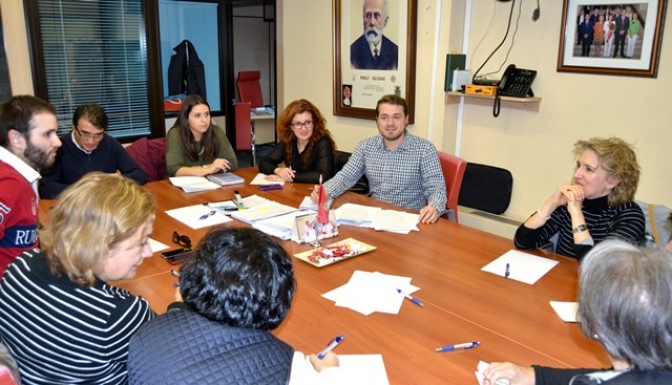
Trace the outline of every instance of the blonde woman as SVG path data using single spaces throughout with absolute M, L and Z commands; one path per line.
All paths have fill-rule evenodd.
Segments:
M 571 182 L 561 184 L 541 206 L 517 230 L 514 240 L 516 247 L 523 249 L 531 249 L 541 247 L 557 234 L 558 238 L 556 251 L 561 254 L 580 259 L 596 244 L 608 238 L 624 240 L 634 244 L 642 244 L 645 239 L 645 221 L 643 212 L 634 200 L 639 178 L 640 170 L 633 147 L 617 137 L 582 140 L 575 143 L 574 152 L 576 159 L 576 165 Z
M 152 232 L 155 215 L 153 198 L 146 191 L 130 179 L 104 173 L 90 173 L 62 192 L 50 215 L 50 225 L 39 233 L 41 249 L 25 252 L 10 264 L 0 284 L 0 338 L 19 364 L 22 382 L 26 384 L 49 383 L 127 384 L 128 344 L 131 336 L 146 322 L 155 316 L 147 301 L 119 288 L 109 285 L 107 281 L 133 278 L 140 263 L 152 255 L 147 239 Z

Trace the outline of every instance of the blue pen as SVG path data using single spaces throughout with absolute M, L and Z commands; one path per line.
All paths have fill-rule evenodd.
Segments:
M 509 277 L 510 273 L 510 265 L 508 262 L 506 265 L 504 277 L 507 278 Z
M 199 220 L 204 220 L 211 216 L 216 214 L 216 212 L 215 210 L 211 210 L 210 212 L 199 217 Z
M 435 351 L 440 352 L 452 351 L 457 350 L 470 349 L 476 347 L 480 345 L 480 341 L 475 341 L 473 342 L 465 343 L 440 347 L 435 349 Z
M 330 342 L 325 349 L 318 353 L 317 358 L 321 360 L 322 359 L 331 351 L 343 341 L 345 337 L 344 335 L 339 335 L 331 341 Z
M 405 293 L 400 289 L 397 288 L 398 293 L 402 294 L 405 298 L 409 300 L 415 304 L 419 306 L 424 307 L 424 305 L 416 298 L 410 295 Z

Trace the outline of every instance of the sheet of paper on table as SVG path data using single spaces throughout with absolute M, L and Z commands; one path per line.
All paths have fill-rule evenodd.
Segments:
M 150 249 L 151 249 L 153 253 L 159 252 L 165 250 L 169 248 L 169 246 L 153 239 L 149 237 L 148 242 L 149 240 Z
M 372 228 L 378 231 L 384 231 L 407 234 L 411 231 L 419 231 L 417 224 L 419 219 L 419 215 L 395 210 L 382 210 L 381 208 L 355 204 L 349 203 L 345 203 L 335 210 L 337 221 L 339 225 L 346 225 L 369 228 Z
M 418 287 L 410 284 L 412 278 L 383 274 L 379 272 L 368 272 L 356 270 L 353 274 L 348 283 L 330 291 L 321 296 L 335 302 L 336 306 L 349 308 L 364 315 L 369 315 L 376 311 L 391 314 L 398 314 L 405 298 L 396 289 L 401 289 L 403 293 L 410 294 L 419 290 Z
M 265 219 L 297 211 L 296 208 L 278 203 L 270 200 L 269 202 L 249 209 L 231 212 L 230 216 L 246 223 L 251 224 L 256 221 Z
M 233 200 L 228 200 L 226 201 L 211 202 L 207 204 L 211 208 L 220 211 L 226 215 L 230 215 L 234 211 L 238 211 L 238 207 Z M 242 198 L 243 207 L 247 209 L 254 208 L 268 203 L 272 201 L 265 198 L 259 196 L 254 194 Z
M 284 181 L 280 179 L 276 180 L 270 180 L 266 178 L 268 175 L 262 173 L 258 173 L 255 177 L 250 183 L 250 185 L 257 185 L 261 186 L 274 185 L 278 184 L 280 185 L 284 185 Z
M 194 229 L 199 229 L 229 222 L 231 221 L 231 219 L 217 210 L 212 209 L 206 205 L 202 204 L 198 205 L 194 205 L 166 211 L 166 214 Z M 211 214 L 212 210 L 215 212 Z M 204 217 L 203 220 L 199 218 Z
M 179 177 L 170 177 L 169 179 L 171 183 L 175 186 L 180 188 L 187 193 L 205 191 L 213 190 L 221 188 L 221 186 L 215 183 L 210 181 L 206 178 L 202 176 L 181 176 Z
M 561 319 L 566 322 L 577 322 L 578 302 L 568 302 L 550 301 L 550 305 Z
M 339 365 L 338 369 L 327 369 L 324 373 L 318 374 L 313 367 L 307 356 L 299 352 L 295 352 L 293 359 L 291 375 L 289 385 L 302 385 L 320 383 L 318 378 L 325 376 L 326 383 L 332 384 L 365 385 L 388 385 L 389 381 L 384 364 L 382 355 L 378 354 L 346 355 L 338 354 Z M 328 372 L 332 370 L 336 370 L 333 372 Z
M 516 280 L 524 283 L 533 284 L 551 270 L 559 262 L 551 259 L 541 257 L 515 250 L 510 250 L 485 266 L 480 270 L 504 277 L 507 269 L 507 263 L 509 266 L 509 274 L 508 279 Z
M 475 373 L 476 377 L 478 381 L 479 385 L 483 385 L 483 372 L 487 369 L 490 364 L 481 360 L 477 365 L 477 369 Z M 509 381 L 505 379 L 501 379 L 503 380 L 497 380 L 494 385 L 510 385 Z

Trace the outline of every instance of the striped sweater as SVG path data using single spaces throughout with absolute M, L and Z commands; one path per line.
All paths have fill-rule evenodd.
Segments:
M 146 300 L 132 295 L 126 291 L 98 281 L 91 287 L 83 287 L 73 282 L 66 276 L 55 277 L 51 274 L 46 260 L 39 250 L 22 253 L 8 268 L 4 277 L 0 282 L 0 338 L 18 362 L 23 384 L 124 384 L 128 383 L 127 370 L 128 342 L 139 327 L 155 316 Z
M 588 230 L 592 238 L 596 244 L 605 239 L 620 239 L 638 245 L 643 244 L 645 237 L 645 218 L 641 209 L 633 200 L 613 207 L 608 207 L 608 196 L 590 200 L 584 200 L 582 210 Z M 522 249 L 532 249 L 540 247 L 548 243 L 551 237 L 558 233 L 556 248 L 557 253 L 581 260 L 592 247 L 588 245 L 574 245 L 571 217 L 565 205 L 556 209 L 544 226 L 537 229 L 529 229 L 522 225 L 517 230 L 514 240 L 515 246 Z

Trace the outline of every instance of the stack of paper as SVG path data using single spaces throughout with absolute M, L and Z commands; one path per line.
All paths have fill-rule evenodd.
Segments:
M 182 176 L 178 177 L 170 177 L 169 179 L 174 186 L 182 188 L 186 193 L 205 191 L 212 190 L 220 188 L 220 185 L 217 184 L 210 181 L 206 178 L 201 176 Z
M 346 307 L 365 315 L 369 315 L 376 311 L 391 314 L 398 314 L 405 297 L 399 293 L 398 289 L 407 294 L 410 294 L 420 289 L 410 284 L 411 278 L 383 274 L 378 272 L 373 272 L 355 271 L 348 283 L 322 295 L 325 298 L 335 302 L 336 306 Z
M 227 215 L 229 215 L 234 211 L 240 210 L 233 200 L 229 200 L 225 201 L 214 202 L 208 203 L 208 206 L 213 209 L 218 210 Z M 246 197 L 242 198 L 243 207 L 247 209 L 254 208 L 268 203 L 272 201 L 254 194 Z
M 338 223 L 344 225 L 349 225 L 363 227 L 371 227 L 372 219 L 377 212 L 381 211 L 380 208 L 361 205 L 349 203 L 345 203 L 335 210 Z
M 347 203 L 335 210 L 338 224 L 343 225 L 372 228 L 379 231 L 386 231 L 398 233 L 407 234 L 411 231 L 419 231 L 417 224 L 419 220 L 419 214 L 414 214 L 393 210 L 383 210 L 379 208 L 355 204 Z
M 278 203 L 270 200 L 269 202 L 253 208 L 233 212 L 229 215 L 234 218 L 242 221 L 246 223 L 251 224 L 256 221 L 265 219 L 285 214 L 296 211 L 296 208 Z
M 542 277 L 556 265 L 558 261 L 533 255 L 515 250 L 511 250 L 480 269 L 483 271 L 492 273 L 500 276 L 530 284 L 533 284 Z
M 316 201 L 315 203 L 310 196 L 306 196 L 302 201 L 299 206 L 299 210 L 310 210 L 317 211 L 318 206 Z
M 293 233 L 295 233 L 296 223 L 296 218 L 305 215 L 315 212 L 299 211 L 295 211 L 289 213 L 257 221 L 252 223 L 252 227 L 257 229 L 269 235 L 274 236 L 283 240 L 287 240 L 291 239 Z
M 227 216 L 216 210 L 211 209 L 206 205 L 201 204 L 201 205 L 190 206 L 166 211 L 168 215 L 189 226 L 194 229 L 212 226 L 232 221 Z
M 273 185 L 284 185 L 284 181 L 278 177 L 274 176 L 270 176 L 262 173 L 258 173 L 255 177 L 250 183 L 252 185 L 258 185 L 262 186 Z

